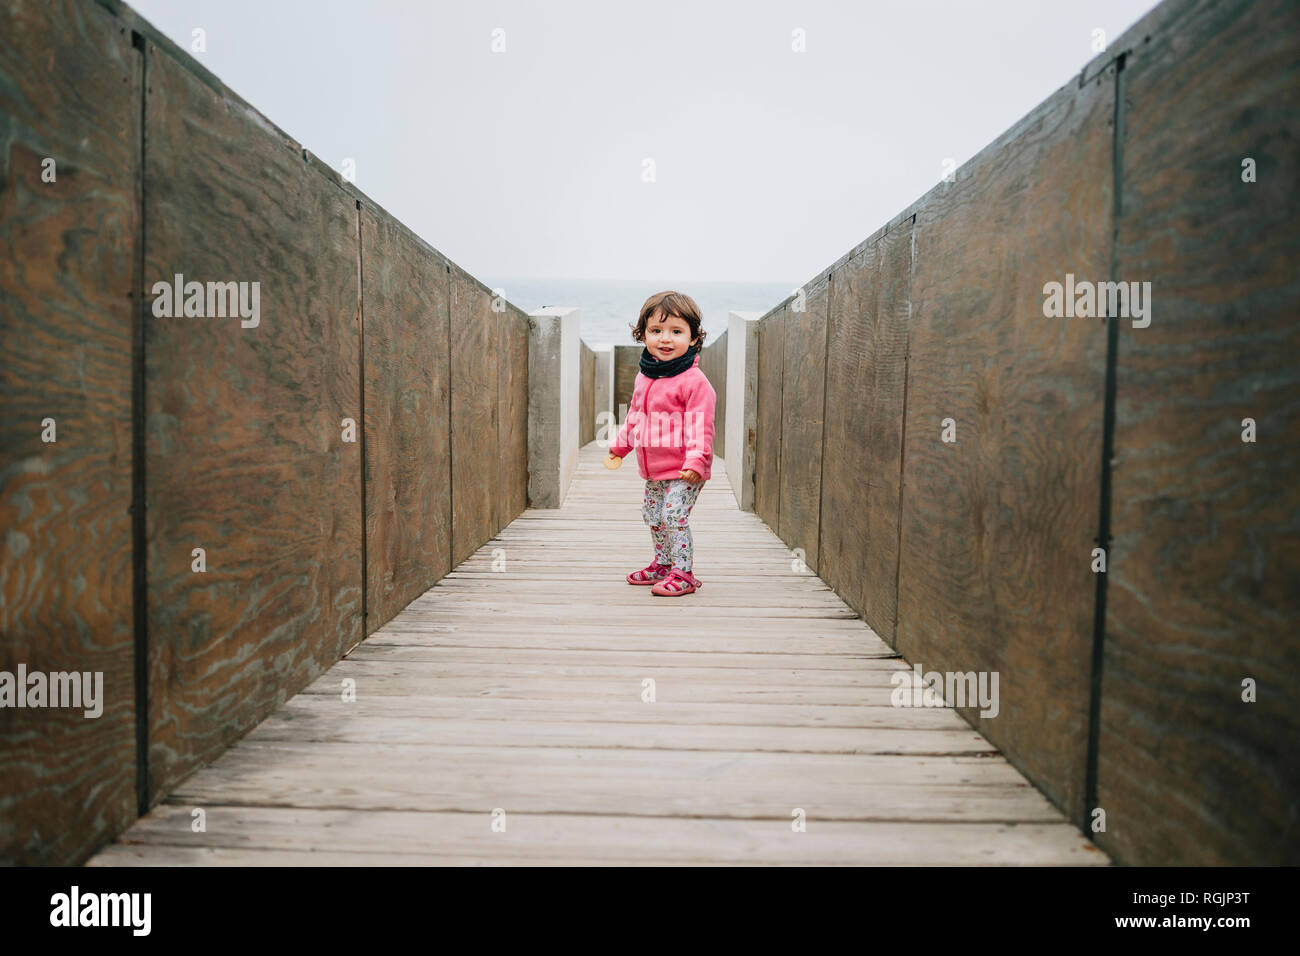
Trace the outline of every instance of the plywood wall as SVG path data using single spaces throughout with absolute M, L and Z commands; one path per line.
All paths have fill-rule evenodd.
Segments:
M 723 458 L 726 445 L 727 354 L 728 342 L 727 331 L 723 332 L 715 338 L 710 337 L 701 353 L 699 367 L 713 387 L 716 394 L 714 421 L 714 458 Z
M 102 714 L 88 717 L 86 707 L 0 708 L 0 864 L 47 865 L 77 860 L 134 819 L 136 804 L 136 698 L 132 584 L 132 414 L 133 298 L 137 266 L 141 66 L 129 32 L 104 11 L 75 0 L 55 3 L 30 1 L 0 6 L 0 111 L 6 136 L 0 155 L 0 353 L 0 522 L 5 536 L 0 561 L 0 672 L 91 675 L 100 674 Z
M 1126 70 L 1122 145 L 1123 203 L 1117 222 L 1117 257 L 1123 276 L 1153 282 L 1153 308 L 1149 327 L 1119 326 L 1110 563 L 1101 692 L 1098 803 L 1109 812 L 1102 843 L 1122 858 L 1150 863 L 1295 865 L 1300 859 L 1300 834 L 1295 826 L 1300 777 L 1294 742 L 1300 739 L 1300 708 L 1290 690 L 1300 670 L 1296 623 L 1300 618 L 1300 509 L 1293 480 L 1300 466 L 1300 236 L 1297 226 L 1300 7 L 1286 2 L 1191 4 L 1173 31 L 1157 31 Z M 1254 160 L 1254 182 L 1243 181 L 1246 158 Z M 1255 441 L 1243 441 L 1247 418 L 1255 423 Z M 1258 689 L 1253 702 L 1245 701 L 1248 681 Z
M 66 0 L 56 3 L 12 2 L 0 9 L 0 102 L 10 134 L 0 173 L 3 256 L 4 433 L 0 500 L 7 536 L 0 582 L 0 670 L 102 672 L 104 714 L 92 720 L 71 709 L 0 709 L 0 863 L 78 863 L 194 770 L 208 762 L 485 542 L 524 509 L 527 477 L 527 318 L 422 241 L 253 109 L 127 7 Z M 217 313 L 209 283 L 257 288 L 258 316 Z M 182 276 L 182 311 L 167 311 L 165 289 Z M 202 283 L 195 314 L 184 314 L 185 283 Z M 55 441 L 42 441 L 44 419 L 53 419 Z M 48 157 L 58 176 L 42 181 Z
M 397 221 L 366 205 L 360 210 L 365 372 L 364 376 L 366 481 L 365 485 L 367 596 L 366 634 L 373 633 L 451 569 L 451 560 L 450 265 Z
M 1294 4 L 1168 0 L 946 181 L 804 287 L 805 312 L 788 299 L 759 321 L 755 511 L 909 661 L 928 671 L 999 674 L 999 715 L 960 711 L 1069 816 L 1123 863 L 1296 863 L 1300 838 L 1293 824 L 1300 769 L 1286 748 L 1300 730 L 1300 707 L 1287 689 L 1299 670 L 1300 510 L 1290 479 L 1300 458 L 1300 367 L 1296 364 L 1300 286 L 1295 129 L 1300 128 L 1300 14 Z M 1044 312 L 1046 283 L 1067 281 L 1151 283 L 1151 316 L 1055 317 Z

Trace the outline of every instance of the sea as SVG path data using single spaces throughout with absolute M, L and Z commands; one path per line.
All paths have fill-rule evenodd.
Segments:
M 482 276 L 482 280 L 492 289 L 503 289 L 507 300 L 527 312 L 549 306 L 571 306 L 580 309 L 581 338 L 590 346 L 635 344 L 631 334 L 644 301 L 657 292 L 672 290 L 688 294 L 700 307 L 707 345 L 726 331 L 729 311 L 744 311 L 765 313 L 793 293 L 799 282 L 688 281 L 648 279 L 611 280 L 558 278 L 553 279 L 492 277 Z

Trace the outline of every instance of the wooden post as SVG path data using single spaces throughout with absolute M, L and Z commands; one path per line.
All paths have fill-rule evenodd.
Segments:
M 728 478 L 740 508 L 746 511 L 754 511 L 755 467 L 755 425 L 757 409 L 758 351 L 758 321 L 763 313 L 730 311 L 728 321 L 727 348 L 725 445 L 723 452 Z
M 529 317 L 528 455 L 529 459 L 528 505 L 537 508 L 559 508 L 575 470 L 578 447 L 580 372 L 579 310 L 571 307 L 547 307 L 531 313 Z

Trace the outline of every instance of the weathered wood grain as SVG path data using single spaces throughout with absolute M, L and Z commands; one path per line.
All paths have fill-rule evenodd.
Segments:
M 497 531 L 503 529 L 527 507 L 528 478 L 528 364 L 529 330 L 527 314 L 511 306 L 499 319 L 498 333 L 500 340 L 498 375 L 498 421 L 499 437 Z
M 789 820 L 676 819 L 532 814 L 510 817 L 506 832 L 494 832 L 483 814 L 369 811 L 363 831 L 355 828 L 356 812 L 289 808 L 213 807 L 207 821 L 229 835 L 230 846 L 203 846 L 187 834 L 189 817 L 182 807 L 159 807 L 139 831 L 140 845 L 114 845 L 94 860 L 95 866 L 465 866 L 469 865 L 580 866 L 783 865 L 854 866 L 866 859 L 879 866 L 1106 865 L 1106 857 L 1089 844 L 1079 844 L 1074 827 L 1058 823 L 960 823 L 944 826 L 913 822 L 810 820 L 807 831 L 785 839 Z M 298 850 L 299 839 L 323 842 L 329 849 L 310 851 Z M 370 847 L 381 843 L 400 845 L 399 853 L 376 853 Z
M 775 532 L 779 525 L 782 427 L 782 410 L 783 368 L 786 308 L 782 307 L 761 319 L 758 324 L 758 375 L 755 438 L 755 513 Z
M 530 747 L 522 735 L 518 745 L 509 747 L 317 742 L 272 742 L 234 747 L 222 759 L 223 766 L 202 768 L 175 790 L 173 802 L 193 807 L 213 804 L 255 806 L 273 804 L 322 809 L 348 804 L 359 811 L 384 810 L 485 812 L 496 806 L 518 813 L 576 813 L 625 816 L 766 818 L 790 820 L 793 808 L 802 807 L 813 819 L 1060 823 L 1060 813 L 1005 761 L 983 757 L 853 754 L 797 754 L 748 751 L 649 750 L 589 747 Z
M 1300 143 L 1300 7 L 1287 2 L 1203 3 L 1185 3 L 1175 36 L 1158 33 L 1135 53 L 1124 74 L 1129 106 L 1124 119 L 1122 212 L 1118 225 L 1120 278 L 1153 283 L 1150 327 L 1119 323 L 1114 485 L 1098 769 L 1098 800 L 1107 813 L 1107 830 L 1098 839 L 1123 859 L 1158 865 L 1293 865 L 1300 861 L 1300 765 L 1295 756 L 1300 710 L 1292 685 L 1300 671 L 1300 503 L 1294 479 L 1300 467 L 1300 198 Z M 1257 681 L 1258 702 L 1244 703 L 1242 681 Z M 1242 182 L 1242 160 L 1254 158 L 1257 182 Z M 1241 441 L 1246 417 L 1258 423 L 1256 443 Z
M 476 280 L 453 264 L 450 283 L 451 358 L 452 484 L 452 565 L 459 564 L 499 530 L 499 489 L 501 464 L 498 436 L 499 402 L 500 325 L 491 309 L 491 293 Z
M 716 818 L 608 817 L 562 814 L 521 814 L 509 817 L 505 832 L 493 831 L 487 813 L 418 813 L 384 810 L 369 811 L 361 828 L 355 810 L 214 806 L 207 812 L 207 830 L 223 834 L 220 846 L 211 846 L 207 834 L 193 832 L 188 808 L 167 804 L 154 810 L 133 832 L 138 844 L 115 846 L 95 859 L 95 865 L 269 865 L 293 862 L 302 865 L 409 865 L 437 862 L 443 865 L 496 864 L 552 865 L 567 860 L 583 865 L 680 863 L 855 865 L 866 859 L 884 865 L 1105 865 L 1105 857 L 1089 844 L 1079 844 L 1077 830 L 1063 823 L 964 823 L 945 825 L 904 821 L 845 821 L 811 818 L 805 833 L 789 834 L 789 821 Z M 399 847 L 395 853 L 375 853 L 375 846 Z M 303 844 L 327 846 L 328 850 L 302 851 Z
M 599 717 L 609 718 L 610 712 L 591 702 L 584 702 L 585 719 L 551 719 L 534 724 L 528 739 L 530 747 L 589 747 L 650 749 L 747 750 L 788 753 L 893 754 L 931 754 L 935 753 L 994 754 L 996 750 L 980 735 L 971 729 L 865 728 L 813 726 L 780 727 L 739 723 L 719 726 L 670 722 L 598 721 Z M 250 743 L 278 740 L 366 743 L 381 738 L 390 743 L 419 743 L 429 741 L 427 718 L 392 714 L 359 718 L 351 714 L 311 712 L 309 725 L 299 712 L 289 719 L 270 718 L 248 736 Z M 517 727 L 509 720 L 451 719 L 442 720 L 438 737 L 440 744 L 462 746 L 516 746 L 520 741 Z M 313 695 L 317 701 L 328 699 Z
M 796 312 L 793 301 L 782 314 L 783 340 L 781 411 L 781 457 L 778 482 L 780 498 L 776 531 L 792 550 L 801 549 L 807 566 L 815 573 L 819 567 L 820 505 L 826 363 L 826 323 L 828 299 L 828 276 L 823 274 L 805 286 L 804 310 Z
M 542 735 L 549 724 L 579 723 L 611 735 L 625 725 L 648 725 L 670 734 L 687 727 L 709 727 L 727 734 L 726 728 L 754 729 L 779 736 L 788 728 L 841 729 L 871 732 L 857 739 L 862 748 L 875 749 L 878 739 L 875 733 L 886 731 L 897 742 L 895 731 L 918 735 L 976 733 L 948 708 L 896 708 L 889 706 L 810 704 L 783 704 L 767 702 L 675 702 L 649 710 L 639 698 L 608 701 L 592 699 L 556 700 L 490 697 L 363 695 L 342 715 L 338 708 L 339 694 L 322 685 L 320 692 L 299 694 L 279 712 L 281 721 L 296 721 L 307 737 L 324 732 L 332 716 L 349 716 L 361 720 L 403 721 L 436 721 L 443 725 L 458 721 L 492 722 L 512 726 L 527 724 Z M 768 657 L 779 659 L 782 651 L 758 643 L 731 652 L 742 665 Z M 690 649 L 645 647 L 638 651 L 642 660 L 656 661 L 677 651 L 691 655 Z M 982 749 L 968 738 L 952 738 L 961 744 L 956 749 L 934 748 L 927 752 L 964 753 Z M 490 644 L 483 649 L 498 653 L 504 649 Z
M 389 215 L 364 204 L 360 210 L 365 372 L 367 615 L 367 634 L 375 631 L 451 569 L 451 542 L 449 308 L 449 270 L 446 262 Z
M 639 372 L 639 358 L 644 346 L 639 343 L 634 345 L 615 345 L 614 350 L 615 373 L 614 396 L 614 412 L 621 425 L 630 407 L 636 377 Z
M 906 410 L 897 647 L 910 660 L 937 671 L 997 671 L 1004 705 L 996 719 L 969 718 L 1075 820 L 1082 820 L 1096 583 L 1089 566 L 1098 524 L 1105 363 L 1104 320 L 1045 318 L 1043 285 L 1071 274 L 1094 281 L 1109 277 L 1111 243 L 1113 74 L 1063 87 L 962 169 L 955 182 L 940 186 L 917 209 Z M 954 419 L 956 442 L 942 442 L 943 421 Z
M 832 272 L 828 302 L 825 419 L 821 485 L 821 519 L 818 572 L 886 641 L 894 639 L 897 593 L 900 480 L 910 284 L 912 230 L 909 218 Z
M 579 425 L 578 442 L 580 446 L 594 440 L 595 398 L 595 354 L 584 341 L 580 343 L 579 369 L 580 373 L 579 404 Z
M 145 287 L 183 273 L 187 281 L 260 282 L 260 324 L 244 329 L 239 318 L 149 317 L 146 338 L 150 799 L 159 800 L 182 777 L 217 754 L 361 640 L 361 370 L 356 207 L 352 199 L 305 162 L 302 153 L 149 42 L 147 50 L 145 209 Z M 206 573 L 192 571 L 193 548 L 206 550 Z M 356 442 L 344 441 L 343 419 L 354 421 Z
M 0 671 L 103 673 L 103 715 L 87 719 L 84 708 L 0 709 L 0 865 L 76 864 L 135 817 L 135 728 L 131 524 L 131 401 L 133 330 L 140 297 L 133 294 L 139 230 L 140 59 L 126 30 L 95 5 L 63 1 L 7 3 L 0 8 L 0 307 L 0 523 L 6 536 L 0 555 Z M 54 419 L 54 442 L 42 442 L 43 419 Z M 41 179 L 46 158 L 54 161 L 54 182 Z
M 727 365 L 727 333 L 724 331 L 715 338 L 711 336 L 701 354 L 699 367 L 716 392 L 714 439 L 714 452 L 716 457 L 722 457 L 726 447 L 726 427 Z
M 91 862 L 97 865 L 179 862 L 270 864 L 310 849 L 342 861 L 440 860 L 468 864 L 523 862 L 873 863 L 878 862 L 1105 864 L 1108 860 L 951 709 L 891 706 L 891 675 L 908 666 L 819 581 L 778 562 L 764 583 L 770 597 L 737 624 L 730 592 L 745 585 L 723 571 L 750 564 L 756 538 L 779 554 L 785 549 L 753 513 L 739 511 L 722 469 L 703 487 L 692 516 L 701 591 L 684 599 L 657 598 L 622 582 L 623 570 L 643 565 L 650 541 L 639 511 L 642 483 L 634 469 L 605 470 L 596 444 L 582 448 L 572 491 L 558 511 L 529 511 L 211 766 L 193 775 L 159 808 Z M 538 583 L 558 571 L 614 591 L 595 600 L 534 606 Z M 195 805 L 209 808 L 207 831 L 195 835 L 182 815 Z M 508 814 L 507 833 L 493 843 L 490 813 L 498 806 Z M 807 834 L 790 830 L 795 807 L 807 813 Z M 657 682 L 654 702 L 641 699 L 647 676 Z M 356 691 L 356 700 L 343 700 L 344 680 Z M 502 605 L 516 609 L 505 627 Z M 557 570 L 554 550 L 567 554 Z M 821 606 L 802 606 L 815 593 Z

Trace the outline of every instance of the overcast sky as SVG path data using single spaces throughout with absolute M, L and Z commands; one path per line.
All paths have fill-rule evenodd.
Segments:
M 195 27 L 205 30 L 206 51 L 193 55 L 279 126 L 335 168 L 353 159 L 359 188 L 474 275 L 603 278 L 675 277 L 684 280 L 805 281 L 897 214 L 941 178 L 944 158 L 963 163 L 1079 71 L 1092 56 L 1095 29 L 1111 41 L 1156 4 L 1148 0 L 891 0 L 887 2 L 481 2 L 442 0 L 129 0 L 129 4 L 187 50 Z M 806 52 L 794 52 L 794 30 L 804 31 Z

